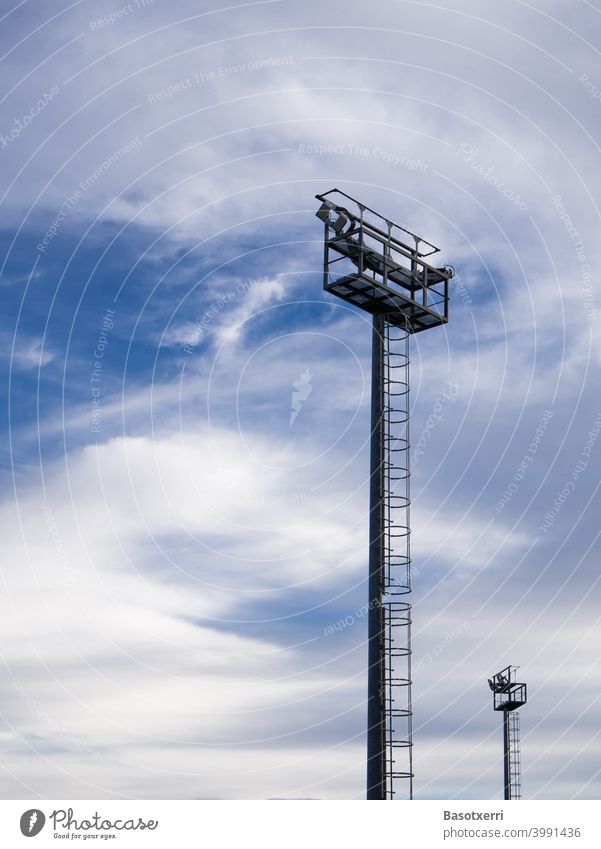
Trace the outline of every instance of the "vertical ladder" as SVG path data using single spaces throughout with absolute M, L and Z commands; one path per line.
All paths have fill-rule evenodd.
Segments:
M 382 601 L 383 653 L 383 718 L 385 762 L 385 798 L 413 799 L 411 668 L 411 604 L 400 599 L 411 591 L 410 520 L 409 364 L 409 331 L 390 324 L 385 319 L 383 352 L 382 503 L 382 549 L 383 571 Z
M 521 771 L 520 723 L 519 711 L 513 711 L 509 713 L 509 775 L 510 799 L 522 800 Z

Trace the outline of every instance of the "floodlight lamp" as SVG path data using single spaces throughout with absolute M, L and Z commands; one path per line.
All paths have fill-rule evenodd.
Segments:
M 346 224 L 350 222 L 350 213 L 345 209 L 326 199 L 322 203 L 322 205 L 316 214 L 318 217 L 326 223 L 338 234 L 342 232 Z

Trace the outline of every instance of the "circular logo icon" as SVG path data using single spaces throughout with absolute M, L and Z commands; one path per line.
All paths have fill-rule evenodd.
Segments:
M 27 837 L 33 837 L 40 833 L 44 826 L 46 818 L 43 812 L 38 809 L 30 809 L 23 813 L 20 819 L 20 828 L 23 835 Z

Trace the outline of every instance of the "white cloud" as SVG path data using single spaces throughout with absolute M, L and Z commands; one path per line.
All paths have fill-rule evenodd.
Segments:
M 56 355 L 47 342 L 42 337 L 31 337 L 21 332 L 13 338 L 7 332 L 0 332 L 0 344 L 3 350 L 3 355 L 15 370 L 23 370 L 40 369 L 47 365 L 55 359 Z

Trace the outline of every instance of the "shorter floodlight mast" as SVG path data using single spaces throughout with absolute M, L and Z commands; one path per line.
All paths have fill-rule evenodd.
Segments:
M 521 776 L 520 724 L 518 708 L 526 704 L 527 700 L 527 691 L 526 684 L 515 681 L 517 666 L 508 666 L 487 680 L 493 693 L 493 702 L 494 710 L 503 712 L 504 775 L 504 800 L 522 799 Z

